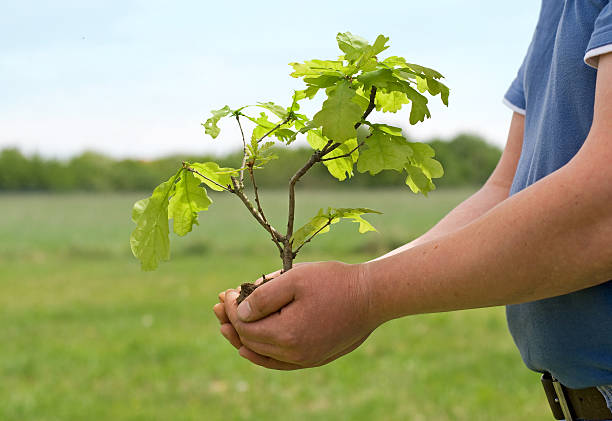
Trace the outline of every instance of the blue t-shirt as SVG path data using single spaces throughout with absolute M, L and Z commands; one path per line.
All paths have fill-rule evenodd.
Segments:
M 525 115 L 525 130 L 522 150 L 510 194 L 518 192 L 568 163 L 583 145 L 592 124 L 598 56 L 612 51 L 612 3 L 608 0 L 543 0 L 538 23 L 531 43 L 517 76 L 504 97 L 504 102 L 513 110 Z M 612 385 L 612 281 L 600 285 L 562 296 L 521 304 L 507 306 L 507 317 L 510 330 L 527 366 L 536 371 L 547 371 L 567 386 L 577 388 L 599 385 Z

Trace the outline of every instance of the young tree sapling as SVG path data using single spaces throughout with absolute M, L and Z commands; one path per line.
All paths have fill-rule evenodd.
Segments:
M 173 231 L 180 236 L 186 235 L 197 222 L 198 213 L 207 210 L 211 203 L 206 188 L 236 195 L 260 226 L 268 232 L 281 257 L 283 271 L 290 270 L 294 260 L 303 247 L 316 236 L 329 230 L 331 225 L 344 218 L 359 223 L 359 233 L 376 230 L 361 215 L 380 212 L 365 208 L 323 208 L 304 225 L 295 230 L 296 184 L 316 164 L 324 164 L 332 176 L 341 181 L 353 175 L 354 168 L 375 175 L 386 169 L 406 173 L 406 183 L 414 193 L 426 194 L 436 188 L 432 180 L 443 175 L 442 165 L 434 159 L 435 153 L 429 145 L 409 141 L 403 136 L 401 128 L 367 120 L 373 110 L 395 113 L 407 104 L 411 105 L 409 122 L 413 125 L 430 117 L 426 92 L 433 96 L 439 95 L 444 104 L 448 105 L 449 90 L 440 80 L 443 76 L 433 69 L 410 63 L 403 57 L 391 56 L 381 60 L 378 55 L 388 48 L 388 38 L 380 34 L 372 44 L 348 32 L 337 34 L 337 43 L 343 54 L 335 60 L 310 60 L 303 63 L 290 63 L 294 70 L 290 76 L 303 79 L 307 88 L 294 92 L 291 105 L 287 108 L 268 102 L 233 109 L 228 106 L 212 111 L 212 115 L 203 125 L 206 133 L 214 139 L 221 133 L 217 123 L 223 118 L 234 118 L 240 130 L 243 152 L 241 168 L 224 168 L 213 162 L 184 162 L 173 176 L 155 188 L 151 196 L 135 203 L 131 214 L 136 226 L 130 237 L 131 251 L 141 262 L 142 270 L 155 270 L 161 260 L 169 260 L 169 219 L 173 220 Z M 290 145 L 298 135 L 305 135 L 313 151 L 309 159 L 288 181 L 288 204 L 287 225 L 284 233 L 275 228 L 267 218 L 261 203 L 255 174 L 271 160 L 277 158 L 271 149 L 275 144 Z M 320 110 L 311 118 L 299 112 L 301 100 L 313 98 L 322 90 L 326 98 Z M 249 119 L 255 126 L 248 142 L 240 119 Z M 257 286 L 243 283 L 241 301 Z M 252 188 L 253 199 L 248 197 L 245 190 L 245 177 Z M 247 113 L 254 107 L 264 110 L 257 116 Z

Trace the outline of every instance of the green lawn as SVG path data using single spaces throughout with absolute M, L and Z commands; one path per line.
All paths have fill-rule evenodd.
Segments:
M 418 316 L 382 325 L 360 349 L 325 367 L 295 372 L 276 372 L 257 367 L 242 359 L 218 332 L 218 324 L 211 310 L 219 291 L 278 268 L 280 263 L 275 247 L 261 228 L 253 224 L 231 196 L 214 195 L 214 204 L 194 232 L 182 240 L 172 236 L 173 260 L 152 273 L 143 273 L 129 252 L 130 208 L 139 195 L 0 195 L 0 420 L 311 420 L 550 420 L 537 375 L 524 368 L 506 329 L 503 308 Z M 380 231 L 359 236 L 354 223 L 339 224 L 304 250 L 301 260 L 337 259 L 352 263 L 372 258 L 419 235 L 470 191 L 436 191 L 427 199 L 413 196 L 405 190 L 384 191 L 299 193 L 300 222 L 324 206 L 365 206 L 385 212 L 368 218 Z M 261 198 L 275 224 L 282 228 L 286 202 L 284 193 L 272 192 Z

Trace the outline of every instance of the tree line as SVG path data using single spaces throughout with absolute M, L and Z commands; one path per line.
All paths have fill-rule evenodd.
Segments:
M 220 158 L 215 156 L 171 156 L 149 161 L 130 159 L 117 160 L 96 152 L 86 152 L 68 160 L 46 159 L 36 155 L 28 157 L 15 148 L 8 148 L 0 151 L 0 191 L 45 191 L 54 192 L 77 191 L 102 192 L 115 191 L 148 191 L 175 172 L 183 161 L 215 161 L 225 166 L 240 167 L 242 152 L 236 152 Z M 461 134 L 449 140 L 436 139 L 428 142 L 436 151 L 436 158 L 444 165 L 445 173 L 443 178 L 436 180 L 438 188 L 477 186 L 482 185 L 493 170 L 501 155 L 501 150 L 475 135 Z M 322 165 L 316 165 L 300 183 L 303 188 L 331 188 L 356 187 L 369 188 L 401 186 L 406 176 L 393 171 L 385 171 L 374 177 L 356 172 L 353 177 L 343 182 L 336 182 Z M 305 163 L 311 153 L 310 148 L 277 149 L 276 153 L 280 159 L 269 162 L 265 171 L 256 172 L 258 186 L 272 188 L 284 188 L 292 174 Z

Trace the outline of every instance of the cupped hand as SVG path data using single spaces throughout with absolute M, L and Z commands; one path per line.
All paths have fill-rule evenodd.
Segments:
M 220 330 L 221 334 L 236 348 L 239 349 L 243 346 L 237 333 L 230 321 L 226 313 L 224 303 L 226 294 L 233 290 L 237 294 L 241 293 L 239 289 L 228 289 L 228 290 L 220 292 L 218 296 L 220 302 L 214 305 L 213 310 L 221 325 Z M 271 279 L 279 275 L 282 271 L 278 270 L 265 276 L 266 279 Z M 263 277 L 256 280 L 254 284 L 261 284 L 264 278 Z
M 238 307 L 235 300 L 238 294 L 238 290 L 229 290 L 222 294 L 221 303 L 215 306 L 215 313 L 222 324 L 221 332 L 239 351 L 241 355 L 256 364 L 270 368 L 288 370 L 323 365 L 357 348 L 380 323 L 373 312 L 368 284 L 361 273 L 361 266 L 334 262 L 319 262 L 299 265 L 259 287 Z

